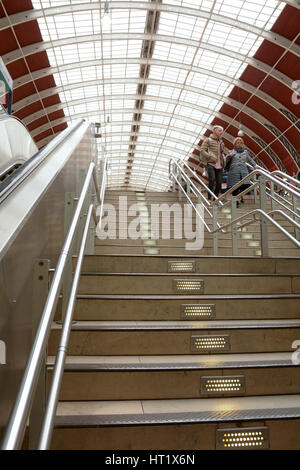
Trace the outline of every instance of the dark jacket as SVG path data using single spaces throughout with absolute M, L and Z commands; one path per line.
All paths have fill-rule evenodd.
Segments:
M 248 151 L 244 147 L 242 152 L 236 152 L 232 157 L 229 152 L 226 158 L 226 162 L 225 169 L 228 173 L 227 182 L 227 190 L 239 182 L 242 178 L 246 177 L 249 173 L 249 167 L 245 164 L 248 163 L 254 167 L 256 165 L 249 155 Z M 244 184 L 250 184 L 250 180 L 246 180 Z

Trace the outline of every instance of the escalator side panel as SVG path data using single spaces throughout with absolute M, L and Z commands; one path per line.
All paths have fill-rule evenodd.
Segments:
M 95 149 L 92 128 L 88 123 L 83 123 L 54 153 L 34 174 L 0 205 L 0 220 L 5 220 L 5 224 L 1 225 L 0 235 L 1 243 L 5 253 L 0 262 L 0 300 L 1 304 L 0 323 L 0 339 L 6 344 L 6 364 L 0 364 L 0 440 L 7 424 L 12 407 L 15 400 L 32 344 L 33 273 L 35 263 L 37 259 L 50 259 L 50 268 L 55 268 L 64 238 L 64 202 L 65 192 L 74 192 L 78 194 L 78 179 L 80 171 L 88 168 L 90 161 L 95 159 Z M 11 233 L 13 223 L 19 227 L 16 234 Z M 39 187 L 43 181 L 44 191 Z

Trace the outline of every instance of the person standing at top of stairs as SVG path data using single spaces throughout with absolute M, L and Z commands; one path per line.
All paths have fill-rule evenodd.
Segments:
M 208 181 L 208 186 L 211 191 L 218 197 L 221 191 L 222 183 L 222 179 L 223 169 L 225 165 L 225 156 L 228 152 L 221 138 L 224 130 L 223 127 L 217 125 L 213 127 L 213 132 L 209 137 L 205 138 L 201 146 L 200 151 L 200 160 L 207 165 Z M 211 200 L 211 195 L 212 194 L 208 193 L 208 200 Z

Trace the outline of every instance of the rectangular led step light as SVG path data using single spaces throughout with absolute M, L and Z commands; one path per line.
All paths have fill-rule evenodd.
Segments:
M 261 244 L 260 243 L 259 241 L 250 241 L 252 242 L 248 242 L 247 245 L 250 247 L 257 247 Z
M 196 262 L 193 260 L 189 260 L 191 261 L 168 261 L 168 272 L 195 272 L 196 268 Z
M 156 248 L 144 248 L 144 254 L 151 255 L 156 255 L 160 253 L 160 250 Z
M 214 319 L 216 316 L 216 308 L 214 304 L 182 304 L 181 307 L 181 318 L 182 320 L 193 319 Z
M 221 352 L 230 350 L 230 339 L 229 335 L 192 335 L 190 341 L 190 348 L 191 352 L 208 352 L 212 351 L 216 352 L 219 351 Z
M 247 427 L 229 428 L 225 428 L 217 429 L 216 434 L 216 449 L 221 450 L 264 449 L 269 449 L 269 430 L 267 426 L 263 426 L 261 427 Z
M 178 292 L 196 292 L 202 294 L 204 293 L 204 280 L 192 279 L 191 280 L 185 279 L 173 279 L 173 291 Z
M 201 394 L 210 395 L 217 395 L 230 394 L 228 395 L 237 394 L 241 394 L 245 393 L 245 376 L 241 375 L 237 376 L 202 376 L 200 382 L 200 386 Z
M 148 246 L 152 246 L 156 245 L 156 240 L 143 240 L 143 245 Z

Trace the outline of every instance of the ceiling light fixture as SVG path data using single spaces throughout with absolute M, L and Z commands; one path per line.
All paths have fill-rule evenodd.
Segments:
M 237 137 L 243 137 L 244 135 L 244 133 L 241 122 L 239 125 L 239 130 L 237 135 L 239 136 Z
M 244 136 L 244 132 L 242 126 L 241 119 L 241 115 L 239 112 L 239 130 L 237 134 L 238 137 L 242 137 Z M 240 94 L 240 88 L 238 87 L 239 103 L 241 103 Z
M 102 25 L 102 30 L 107 31 L 110 27 L 111 21 L 109 7 L 109 2 L 105 2 L 104 7 L 104 13 L 101 19 Z

